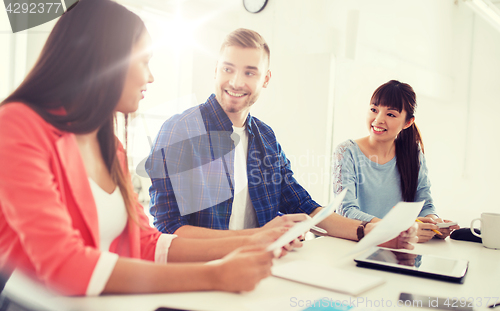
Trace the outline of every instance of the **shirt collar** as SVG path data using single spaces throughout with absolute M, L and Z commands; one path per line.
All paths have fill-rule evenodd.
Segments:
M 217 100 L 215 94 L 211 94 L 207 101 L 207 105 L 210 111 L 210 115 L 213 115 L 216 122 L 217 127 L 223 130 L 228 131 L 233 131 L 233 125 L 231 121 Z M 252 130 L 252 126 L 253 118 L 249 112 L 245 123 L 247 130 L 249 134 L 253 135 Z

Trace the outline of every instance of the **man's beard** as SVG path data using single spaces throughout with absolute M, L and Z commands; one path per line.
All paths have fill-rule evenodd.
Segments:
M 251 107 L 256 101 L 258 97 L 258 95 L 250 95 L 243 104 L 236 105 L 232 105 L 231 103 L 231 99 L 228 99 L 223 97 L 221 105 L 224 109 L 227 112 L 232 113 L 236 113 L 247 108 Z M 227 95 L 228 95 L 224 90 L 223 92 Z

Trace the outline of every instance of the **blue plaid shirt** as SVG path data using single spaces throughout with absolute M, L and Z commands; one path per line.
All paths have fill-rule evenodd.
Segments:
M 160 232 L 173 233 L 182 225 L 192 225 L 215 229 L 228 229 L 232 206 L 234 190 L 234 143 L 231 137 L 233 131 L 232 124 L 212 93 L 205 103 L 174 116 L 165 122 L 155 140 L 153 149 L 146 163 L 146 169 L 152 181 L 150 189 L 150 211 L 154 218 L 154 224 Z M 257 216 L 258 225 L 262 226 L 277 216 L 278 211 L 285 213 L 304 213 L 309 214 L 320 205 L 313 200 L 305 189 L 295 181 L 290 164 L 279 144 L 273 131 L 269 126 L 249 114 L 245 124 L 249 134 L 247 166 L 248 191 Z

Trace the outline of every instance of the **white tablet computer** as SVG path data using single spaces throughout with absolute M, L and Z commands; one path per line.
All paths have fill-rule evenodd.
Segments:
M 437 279 L 451 282 L 462 283 L 466 274 L 468 267 L 468 261 L 466 260 L 428 255 L 413 254 L 395 250 L 376 247 L 362 254 L 354 259 L 358 266 L 418 276 Z

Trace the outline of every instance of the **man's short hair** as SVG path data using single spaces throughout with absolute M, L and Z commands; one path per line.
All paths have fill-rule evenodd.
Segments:
M 270 51 L 269 47 L 263 37 L 255 31 L 243 28 L 239 28 L 228 34 L 225 38 L 223 42 L 220 51 L 221 55 L 227 46 L 236 46 L 244 48 L 255 48 L 264 50 L 265 54 L 267 55 L 268 65 L 269 67 L 270 63 Z

